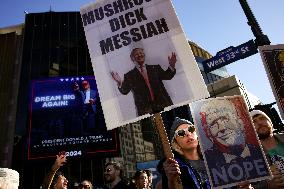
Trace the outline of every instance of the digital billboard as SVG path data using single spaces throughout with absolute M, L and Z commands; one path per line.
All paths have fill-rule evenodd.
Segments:
M 105 155 L 104 153 L 112 154 L 117 154 L 119 149 L 118 144 L 118 138 L 116 130 L 107 131 L 99 96 L 97 89 L 95 76 L 76 76 L 74 77 L 59 77 L 36 80 L 32 81 L 31 85 L 29 125 L 28 159 L 32 159 L 47 158 L 55 155 L 60 151 L 65 151 L 67 156 Z

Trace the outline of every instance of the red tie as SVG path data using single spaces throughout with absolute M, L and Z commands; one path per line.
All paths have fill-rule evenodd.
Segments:
M 151 99 L 153 102 L 154 100 L 154 94 L 149 81 L 148 77 L 146 72 L 144 71 L 143 66 L 140 66 L 141 73 L 146 83 L 150 93 Z

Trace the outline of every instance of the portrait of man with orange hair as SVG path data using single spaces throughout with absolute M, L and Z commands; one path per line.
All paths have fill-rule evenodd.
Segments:
M 232 183 L 237 183 L 262 177 L 268 176 L 269 171 L 267 165 L 263 152 L 260 147 L 256 134 L 254 130 L 244 101 L 241 96 L 235 96 L 231 97 L 215 98 L 195 102 L 191 104 L 191 111 L 193 111 L 194 118 L 194 122 L 197 126 L 200 144 L 212 183 L 214 187 L 220 186 L 224 187 L 228 187 L 232 186 Z

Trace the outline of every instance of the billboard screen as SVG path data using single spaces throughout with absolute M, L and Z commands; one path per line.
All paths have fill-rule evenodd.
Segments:
M 94 76 L 81 76 L 79 77 L 66 77 L 50 78 L 37 80 L 33 80 L 31 84 L 30 107 L 29 134 L 28 159 L 32 159 L 47 158 L 55 155 L 60 151 L 66 151 L 67 156 L 82 156 L 98 154 L 111 153 L 115 154 L 118 153 L 118 139 L 116 130 L 107 131 L 98 93 L 97 90 L 96 81 Z

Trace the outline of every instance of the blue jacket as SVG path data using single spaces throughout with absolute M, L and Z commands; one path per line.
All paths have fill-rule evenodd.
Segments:
M 182 156 L 176 153 L 175 155 L 175 159 L 178 163 L 181 171 L 181 173 L 180 177 L 182 182 L 183 188 L 184 189 L 211 189 L 211 187 L 208 178 L 202 183 L 200 182 L 201 180 L 200 175 L 197 170 L 192 167 L 189 162 L 185 160 Z M 165 173 L 162 173 L 162 177 L 163 189 L 167 189 L 168 188 L 167 184 L 168 182 Z

